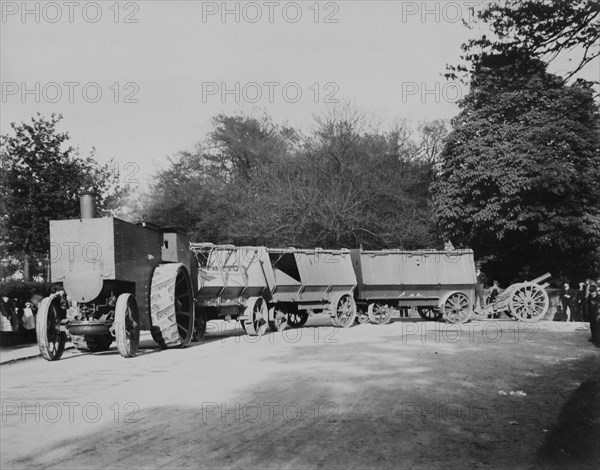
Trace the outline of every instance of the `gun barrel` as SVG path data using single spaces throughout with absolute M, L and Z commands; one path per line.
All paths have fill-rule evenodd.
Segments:
M 539 284 L 548 279 L 551 278 L 551 274 L 547 272 L 541 276 L 538 277 L 530 281 L 530 282 L 534 283 Z

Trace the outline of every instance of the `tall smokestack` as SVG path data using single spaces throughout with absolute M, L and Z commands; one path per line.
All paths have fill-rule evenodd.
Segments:
M 87 219 L 96 217 L 96 200 L 97 194 L 92 192 L 86 192 L 79 195 L 80 201 L 80 207 L 81 219 Z

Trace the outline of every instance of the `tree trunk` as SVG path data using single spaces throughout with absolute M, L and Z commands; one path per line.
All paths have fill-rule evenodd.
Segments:
M 24 260 L 23 269 L 23 273 L 24 281 L 31 281 L 30 262 L 29 255 L 25 253 L 23 258 Z

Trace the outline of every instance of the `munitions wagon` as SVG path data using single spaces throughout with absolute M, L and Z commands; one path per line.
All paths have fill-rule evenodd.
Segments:
M 247 333 L 251 335 L 262 335 L 268 326 L 275 331 L 290 327 L 301 327 L 307 320 L 310 312 L 328 311 L 335 326 L 348 327 L 353 323 L 356 313 L 353 291 L 356 286 L 356 279 L 351 263 L 350 251 L 346 250 L 321 250 L 279 249 L 260 247 L 238 247 L 230 245 L 216 245 L 204 243 L 191 243 L 191 249 L 198 263 L 199 288 L 196 298 L 199 315 L 203 320 L 222 319 L 238 319 Z
M 459 323 L 465 321 L 470 314 L 474 298 L 476 279 L 473 251 L 468 249 L 448 251 L 426 250 L 412 251 L 390 250 L 372 251 L 352 250 L 352 260 L 358 283 L 355 295 L 359 310 L 359 320 L 368 318 L 374 323 L 387 323 L 391 317 L 393 308 L 401 309 L 415 307 L 422 318 L 429 320 L 437 320 L 444 318 L 451 322 Z
M 192 338 L 194 323 L 194 308 L 193 295 L 196 278 L 189 275 L 192 267 L 188 238 L 174 230 L 163 230 L 149 224 L 135 225 L 113 217 L 95 218 L 95 202 L 93 194 L 86 194 L 81 196 L 81 219 L 50 221 L 51 259 L 51 281 L 62 283 L 64 290 L 42 300 L 39 307 L 36 330 L 40 351 L 46 360 L 60 359 L 69 336 L 78 348 L 94 351 L 106 351 L 115 338 L 120 354 L 125 357 L 135 356 L 138 349 L 140 330 L 150 330 L 154 339 L 162 346 L 186 346 Z

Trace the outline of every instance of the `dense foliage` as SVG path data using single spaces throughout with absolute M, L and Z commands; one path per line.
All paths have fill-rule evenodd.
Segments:
M 506 282 L 519 278 L 532 277 L 549 270 L 556 278 L 569 278 L 574 281 L 599 271 L 600 249 L 600 118 L 591 83 L 581 80 L 569 85 L 567 81 L 600 52 L 592 46 L 600 37 L 600 8 L 596 1 L 519 1 L 509 0 L 498 4 L 491 4 L 478 16 L 490 26 L 492 35 L 469 41 L 463 47 L 467 66 L 450 67 L 450 77 L 465 73 L 470 85 L 470 92 L 460 103 L 461 113 L 452 121 L 453 127 L 441 156 L 440 175 L 433 188 L 436 221 L 440 232 L 458 244 L 471 245 L 486 263 L 486 269 Z M 567 51 L 574 58 L 573 67 L 561 77 L 547 72 L 548 63 Z
M 344 110 L 316 120 L 314 130 L 306 137 L 291 128 L 274 124 L 270 119 L 239 116 L 216 116 L 209 138 L 193 152 L 183 152 L 172 159 L 169 168 L 157 174 L 155 185 L 149 193 L 143 215 L 161 224 L 183 226 L 198 240 L 226 243 L 334 248 L 363 246 L 371 248 L 397 247 L 416 248 L 441 244 L 432 231 L 429 191 L 436 155 L 446 131 L 443 123 L 435 122 L 423 127 L 419 138 L 413 141 L 406 126 L 400 126 L 392 132 L 380 132 L 369 128 L 358 113 Z

